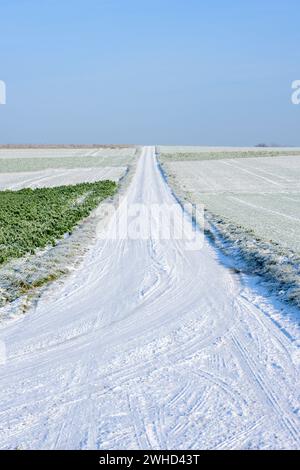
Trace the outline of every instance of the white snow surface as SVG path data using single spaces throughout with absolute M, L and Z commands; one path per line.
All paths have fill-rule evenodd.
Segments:
M 254 232 L 262 240 L 271 240 L 300 254 L 300 156 L 268 157 L 195 161 L 171 161 L 163 164 L 169 175 L 175 176 L 174 184 L 181 194 L 183 189 L 194 203 L 202 203 L 211 212 L 236 224 Z
M 94 182 L 102 180 L 111 180 L 117 182 L 126 172 L 126 167 L 103 167 L 99 168 L 49 169 L 41 171 L 25 172 L 0 173 L 0 190 L 12 189 L 17 190 L 24 188 L 31 188 L 52 187 L 64 185 L 75 184 L 85 182 Z
M 3 159 L 12 158 L 10 159 L 19 158 L 48 158 L 89 157 L 107 157 L 107 159 L 118 157 L 125 157 L 134 156 L 136 150 L 134 147 L 114 148 L 105 147 L 93 148 L 61 148 L 56 148 L 7 148 L 0 148 L 0 158 Z
M 91 249 L 80 268 L 61 286 L 48 292 L 23 319 L 0 329 L 0 339 L 6 344 L 7 362 L 0 366 L 0 448 L 69 449 L 127 449 L 260 448 L 299 448 L 300 438 L 299 425 L 298 374 L 300 358 L 296 345 L 297 328 L 290 328 L 284 311 L 280 311 L 257 292 L 254 285 L 242 279 L 226 266 L 216 251 L 206 242 L 200 251 L 187 251 L 185 240 L 150 240 L 99 240 Z M 172 193 L 159 172 L 153 148 L 145 147 L 127 194 L 129 204 L 174 203 Z M 177 216 L 181 218 L 181 208 L 178 203 Z M 113 229 L 111 221 L 108 231 Z

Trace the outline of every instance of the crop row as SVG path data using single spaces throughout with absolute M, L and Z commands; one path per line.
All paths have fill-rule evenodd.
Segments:
M 117 186 L 115 182 L 107 180 L 94 183 L 82 183 L 75 185 L 63 186 L 50 188 L 24 189 L 17 191 L 0 191 L 0 264 L 12 259 L 32 253 L 38 248 L 43 248 L 49 245 L 53 245 L 66 234 L 71 232 L 79 221 L 86 217 L 102 200 L 114 194 Z

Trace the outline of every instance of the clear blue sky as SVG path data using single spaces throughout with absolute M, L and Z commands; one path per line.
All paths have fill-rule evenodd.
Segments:
M 0 107 L 0 143 L 90 143 L 146 143 L 218 145 L 249 145 L 261 142 L 300 145 L 300 106 L 291 105 L 291 81 L 300 78 L 300 0 L 216 0 L 0 0 L 0 79 L 7 83 L 7 104 Z

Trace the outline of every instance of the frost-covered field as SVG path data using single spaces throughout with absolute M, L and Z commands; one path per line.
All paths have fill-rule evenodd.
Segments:
M 157 147 L 161 154 L 171 154 L 176 156 L 176 154 L 188 154 L 194 153 L 199 154 L 199 159 L 201 158 L 201 154 L 206 153 L 223 153 L 225 152 L 231 154 L 237 152 L 241 155 L 245 152 L 258 153 L 264 154 L 269 153 L 274 153 L 278 154 L 283 153 L 292 153 L 300 151 L 300 148 L 290 147 L 235 147 L 209 146 L 159 146 Z
M 253 230 L 255 234 L 261 238 L 274 241 L 300 253 L 300 156 L 268 157 L 233 159 L 227 159 L 212 161 L 207 160 L 203 161 L 169 162 L 165 164 L 166 169 L 187 192 L 192 194 L 194 199 L 204 204 L 207 209 L 220 216 L 225 217 L 249 230 Z
M 9 189 L 17 190 L 27 187 L 33 188 L 42 187 L 51 187 L 69 184 L 75 184 L 83 182 L 94 182 L 104 180 L 109 180 L 117 182 L 126 173 L 127 167 L 103 167 L 101 168 L 91 168 L 69 169 L 51 169 L 40 171 L 8 173 L 0 173 L 0 190 Z
M 211 148 L 169 148 L 160 155 L 160 159 L 169 181 L 175 192 L 183 200 L 204 204 L 206 211 L 206 228 L 217 245 L 228 254 L 235 257 L 237 266 L 252 273 L 261 275 L 271 289 L 281 298 L 300 306 L 300 167 L 300 149 L 247 149 Z
M 0 148 L 0 158 L 50 158 L 81 157 L 102 157 L 106 158 L 133 157 L 136 152 L 136 148 L 132 147 L 124 147 L 120 148 L 114 147 L 111 148 L 107 147 L 97 148 L 70 148 L 66 147 L 48 148 L 41 148 L 35 147 L 33 148 Z
M 48 149 L 44 148 L 6 149 L 0 148 L 0 173 L 10 173 L 27 172 L 60 169 L 73 169 L 92 168 L 115 167 L 125 167 L 134 162 L 137 149 L 129 147 L 127 148 L 101 148 L 97 149 L 73 148 L 52 148 Z
M 26 187 L 49 187 L 68 184 L 74 184 L 82 182 L 93 182 L 106 179 L 118 181 L 123 177 L 127 170 L 129 165 L 134 162 L 137 149 L 132 147 L 124 148 L 7 148 L 0 148 L 0 190 L 7 189 L 20 189 Z

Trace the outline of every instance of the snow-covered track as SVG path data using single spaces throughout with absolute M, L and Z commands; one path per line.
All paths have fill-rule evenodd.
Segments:
M 88 254 L 82 266 L 56 291 L 41 298 L 34 311 L 29 312 L 23 320 L 0 329 L 0 337 L 7 347 L 7 363 L 0 367 L 0 448 L 98 449 L 147 448 L 161 449 L 186 448 L 298 448 L 300 441 L 297 388 L 299 358 L 294 337 L 286 335 L 259 307 L 252 304 L 244 294 L 244 287 L 239 277 L 222 264 L 215 250 L 206 242 L 201 250 L 188 251 L 184 240 L 124 239 L 113 240 L 109 238 L 98 241 Z M 145 147 L 127 194 L 127 204 L 176 204 L 172 194 L 160 173 L 152 147 Z M 178 203 L 175 216 L 181 218 L 182 209 Z

